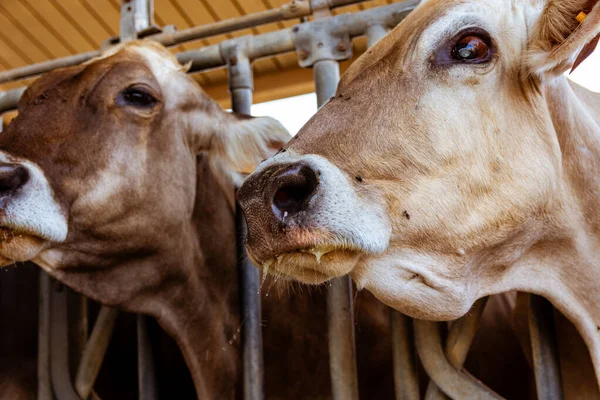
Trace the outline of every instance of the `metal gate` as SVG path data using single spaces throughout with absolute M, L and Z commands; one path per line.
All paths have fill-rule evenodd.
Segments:
M 373 45 L 395 26 L 418 4 L 420 0 L 408 0 L 360 12 L 332 16 L 332 9 L 366 0 L 294 0 L 276 9 L 179 31 L 157 29 L 153 22 L 153 0 L 121 0 L 120 42 L 147 37 L 168 46 L 277 21 L 300 18 L 312 15 L 313 19 L 290 28 L 264 34 L 244 36 L 224 41 L 219 44 L 176 54 L 182 64 L 190 63 L 192 72 L 215 68 L 227 68 L 233 111 L 250 114 L 253 91 L 252 63 L 258 59 L 295 51 L 300 66 L 313 68 L 319 108 L 334 95 L 340 75 L 339 62 L 352 57 L 352 38 L 366 35 L 369 47 Z M 413 320 L 391 309 L 395 393 L 397 399 L 443 399 L 447 396 L 456 399 L 495 399 L 501 397 L 461 370 L 487 299 L 479 299 L 468 314 L 451 325 L 446 343 L 442 343 L 438 323 Z M 53 289 L 50 277 L 43 273 L 40 282 L 40 305 L 38 365 L 38 399 L 52 399 L 67 400 L 93 397 L 93 388 L 119 311 L 103 306 L 90 335 L 86 332 L 87 318 L 85 300 L 81 302 L 78 316 L 67 316 L 67 292 L 57 283 Z M 333 280 L 327 295 L 327 311 L 329 322 L 329 342 L 331 379 L 333 398 L 337 400 L 359 399 L 356 366 L 351 282 L 348 276 Z M 242 333 L 243 355 L 243 395 L 246 400 L 264 399 L 260 296 L 258 296 L 260 273 L 248 260 L 238 264 L 241 286 L 241 317 L 245 320 Z M 539 399 L 561 399 L 562 394 L 552 307 L 545 299 L 531 295 L 529 321 L 537 391 Z M 156 399 L 157 395 L 151 349 L 147 332 L 147 316 L 137 316 L 139 398 Z M 99 50 L 10 70 L 0 73 L 0 83 L 31 77 L 54 69 L 78 64 L 100 55 L 102 51 Z M 69 368 L 67 331 L 69 324 L 79 326 L 83 346 L 80 363 L 73 382 Z M 0 93 L 0 113 L 14 109 L 25 88 L 20 88 Z M 238 260 L 247 260 L 244 254 L 245 221 L 238 209 L 237 228 Z M 417 355 L 431 380 L 425 394 L 420 394 L 417 378 Z

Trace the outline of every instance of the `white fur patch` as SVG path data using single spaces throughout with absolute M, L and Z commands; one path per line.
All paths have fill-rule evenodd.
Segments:
M 66 239 L 68 231 L 68 222 L 63 212 L 54 197 L 53 191 L 42 170 L 35 164 L 29 161 L 16 159 L 0 151 L 0 162 L 17 163 L 27 168 L 29 174 L 29 178 L 25 185 L 14 194 L 2 200 L 3 207 L 0 217 L 0 226 L 7 228 L 16 232 L 30 235 L 54 242 L 61 242 Z
M 366 198 L 367 194 L 359 195 L 350 182 L 349 177 L 338 168 L 323 157 L 316 155 L 297 156 L 291 151 L 279 154 L 260 165 L 255 173 L 259 174 L 263 170 L 273 165 L 302 162 L 310 166 L 314 171 L 318 171 L 320 181 L 319 188 L 311 202 L 311 219 L 321 228 L 333 235 L 336 246 L 351 249 L 357 249 L 367 253 L 380 253 L 386 250 L 390 240 L 392 228 L 384 205 L 370 197 Z M 333 244 L 328 241 L 322 244 Z

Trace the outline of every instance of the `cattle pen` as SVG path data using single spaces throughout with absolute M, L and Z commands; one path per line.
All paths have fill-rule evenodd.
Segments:
M 178 31 L 172 28 L 159 29 L 154 25 L 152 0 L 122 0 L 119 38 L 106 41 L 105 48 L 140 38 L 147 38 L 169 46 L 284 20 L 303 20 L 294 26 L 276 31 L 231 38 L 202 48 L 177 53 L 176 57 L 181 64 L 190 64 L 189 73 L 221 68 L 226 68 L 233 111 L 249 115 L 253 98 L 253 63 L 257 60 L 295 52 L 300 67 L 313 69 L 318 105 L 322 106 L 335 94 L 340 75 L 339 62 L 352 58 L 352 40 L 365 35 L 370 48 L 394 27 L 418 4 L 419 0 L 408 0 L 352 13 L 333 15 L 332 9 L 366 0 L 293 0 L 279 8 Z M 414 320 L 390 309 L 392 333 L 395 391 L 397 399 L 443 398 L 447 395 L 454 399 L 495 398 L 499 396 L 464 372 L 462 368 L 486 302 L 485 297 L 474 304 L 472 311 L 452 324 L 444 344 L 437 323 Z M 76 316 L 67 314 L 67 291 L 55 289 L 49 275 L 43 274 L 40 283 L 38 370 L 38 399 L 84 399 L 90 396 L 103 359 L 118 312 L 114 309 L 103 306 L 89 335 L 82 339 L 85 343 L 77 371 L 69 371 L 68 356 L 68 325 L 82 326 L 83 312 Z M 260 287 L 260 271 L 250 263 L 244 253 L 245 221 L 239 209 L 237 215 L 237 245 L 242 303 L 243 399 L 258 400 L 264 399 L 262 353 Z M 333 280 L 327 294 L 328 336 L 337 340 L 329 340 L 331 383 L 333 399 L 359 399 L 355 352 L 351 281 L 349 276 Z M 531 294 L 529 323 L 537 394 L 540 399 L 562 399 L 562 392 L 553 324 L 552 306 L 543 298 Z M 151 350 L 146 332 L 147 317 L 137 316 L 139 399 L 157 399 Z M 0 83 L 23 80 L 60 68 L 79 64 L 100 55 L 104 48 L 93 51 L 0 72 Z M 0 93 L 0 113 L 14 110 L 26 87 L 20 87 Z M 431 380 L 426 393 L 420 393 L 417 378 L 417 356 Z M 366 399 L 369 393 L 360 393 Z

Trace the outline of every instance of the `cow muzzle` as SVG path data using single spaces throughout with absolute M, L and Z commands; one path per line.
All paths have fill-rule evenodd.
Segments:
M 369 199 L 361 198 L 347 175 L 324 158 L 316 155 L 298 156 L 289 151 L 280 154 L 263 163 L 244 183 L 237 195 L 248 224 L 247 249 L 250 257 L 254 263 L 272 272 L 307 283 L 320 283 L 332 278 L 349 273 L 363 254 L 384 251 L 388 244 L 391 230 L 384 208 Z
M 64 215 L 55 199 L 51 188 L 41 169 L 36 164 L 23 160 L 18 160 L 6 154 L 0 153 L 0 267 L 18 261 L 27 261 L 32 259 L 51 242 L 60 242 L 66 240 L 67 230 L 67 221 Z

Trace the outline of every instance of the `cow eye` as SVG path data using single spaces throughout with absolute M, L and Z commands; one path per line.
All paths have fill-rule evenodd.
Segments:
M 485 39 L 477 36 L 469 35 L 463 37 L 457 41 L 452 51 L 452 57 L 456 60 L 468 62 L 484 62 L 488 60 L 490 53 L 489 47 Z
M 156 104 L 157 100 L 153 95 L 149 93 L 147 89 L 142 88 L 138 87 L 131 87 L 126 89 L 120 93 L 117 99 L 117 105 L 132 106 L 140 108 L 151 108 Z

